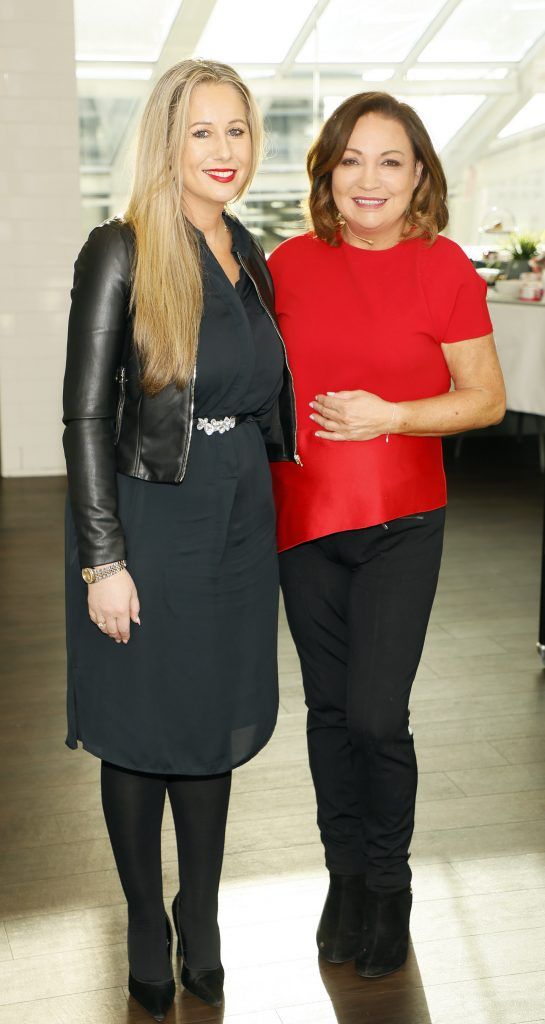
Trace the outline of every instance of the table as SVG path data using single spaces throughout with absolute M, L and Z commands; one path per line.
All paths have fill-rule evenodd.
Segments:
M 501 299 L 489 287 L 488 294 L 488 305 L 493 325 L 498 353 L 505 380 L 507 396 L 507 408 L 512 411 L 545 417 L 545 302 L 533 303 Z
M 545 302 L 531 303 L 501 299 L 489 288 L 487 297 L 500 361 L 505 379 L 507 395 L 507 408 L 515 412 L 545 416 Z M 545 505 L 544 507 L 539 628 L 537 649 L 545 669 Z M 543 438 L 543 432 L 539 432 L 541 469 L 545 461 Z

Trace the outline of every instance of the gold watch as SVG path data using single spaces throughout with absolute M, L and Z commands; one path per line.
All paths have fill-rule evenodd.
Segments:
M 86 567 L 82 569 L 82 577 L 86 584 L 91 584 L 114 575 L 125 569 L 127 564 L 125 560 L 119 560 L 103 568 Z

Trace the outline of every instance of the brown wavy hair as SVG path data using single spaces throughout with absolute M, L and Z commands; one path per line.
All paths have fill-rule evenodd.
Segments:
M 402 238 L 421 236 L 429 238 L 431 244 L 448 222 L 447 193 L 447 182 L 441 163 L 425 127 L 413 108 L 385 92 L 363 92 L 348 98 L 333 113 L 324 124 L 317 139 L 310 148 L 307 159 L 307 170 L 310 181 L 310 193 L 307 203 L 307 214 L 310 227 L 318 237 L 335 246 L 339 244 L 339 232 L 340 216 L 333 199 L 332 188 L 332 172 L 342 159 L 356 122 L 366 114 L 375 113 L 399 122 L 405 130 L 410 141 L 416 161 L 423 165 L 420 180 L 414 191 L 406 217 L 406 228 Z

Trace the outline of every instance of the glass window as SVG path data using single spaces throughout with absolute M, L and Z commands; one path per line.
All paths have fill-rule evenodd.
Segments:
M 443 149 L 475 112 L 485 99 L 484 95 L 469 95 L 397 96 L 399 100 L 407 103 L 414 108 L 422 120 L 431 138 L 435 148 L 439 151 Z
M 443 0 L 391 0 L 331 0 L 318 22 L 316 30 L 308 40 L 297 56 L 297 62 L 322 62 L 327 63 L 352 62 L 403 61 L 431 20 L 443 5 Z
M 266 148 L 266 166 L 285 165 L 305 168 L 306 154 L 313 137 L 313 120 L 312 97 L 290 98 L 275 98 L 269 102 L 265 116 Z
M 545 0 L 461 0 L 459 5 L 420 56 L 420 61 L 519 61 L 545 30 Z
M 80 97 L 79 101 L 80 149 L 80 162 L 86 168 L 109 168 L 114 160 L 130 119 L 135 110 L 138 100 L 132 98 Z
M 545 93 L 541 92 L 534 95 L 518 112 L 515 116 L 499 133 L 499 138 L 504 138 L 545 125 Z
M 284 240 L 305 231 L 305 221 L 302 204 L 306 196 L 307 188 L 295 189 L 287 187 L 280 189 L 259 191 L 252 189 L 237 212 L 250 231 L 258 237 L 267 254 Z

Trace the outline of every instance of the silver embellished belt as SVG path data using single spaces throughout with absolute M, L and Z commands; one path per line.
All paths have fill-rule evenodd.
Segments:
M 194 420 L 197 430 L 203 430 L 205 434 L 210 435 L 217 432 L 222 434 L 232 429 L 241 423 L 251 418 L 249 415 L 241 415 L 237 416 L 227 416 L 220 419 L 204 417 L 199 417 Z

